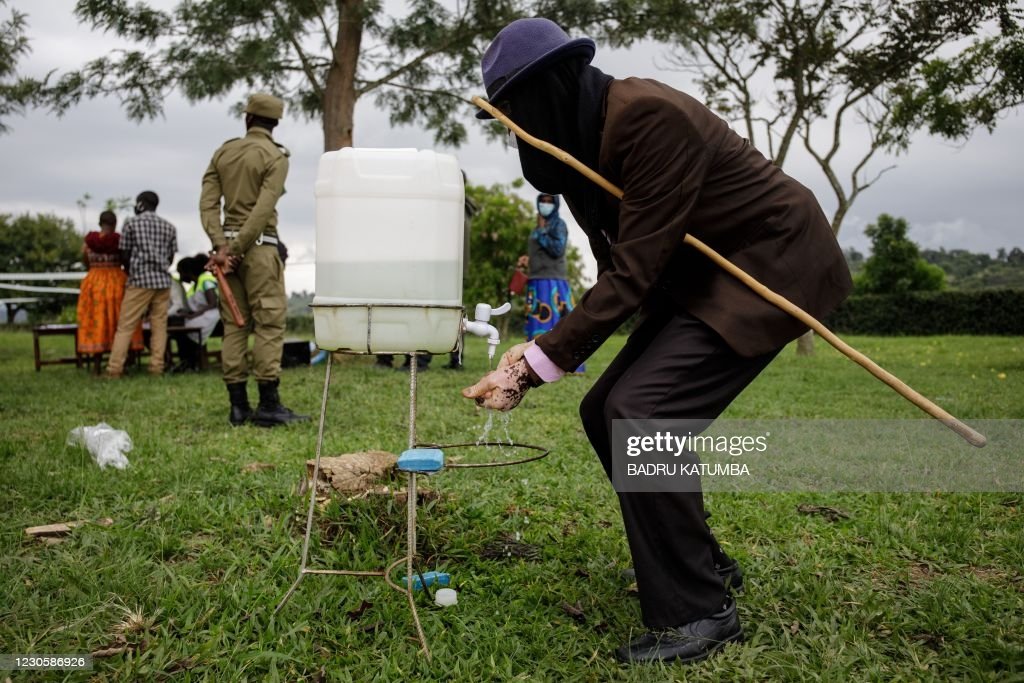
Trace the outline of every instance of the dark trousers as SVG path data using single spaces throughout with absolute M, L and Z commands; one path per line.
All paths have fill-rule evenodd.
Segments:
M 613 419 L 663 419 L 716 418 L 767 365 L 779 351 L 752 358 L 737 355 L 716 332 L 693 316 L 663 307 L 649 316 L 630 337 L 624 347 L 582 401 L 580 412 L 586 433 L 610 478 L 612 461 L 611 440 Z M 619 494 L 619 502 L 635 570 L 644 624 L 651 628 L 676 626 L 708 616 L 720 610 L 726 597 L 723 583 L 714 566 L 728 561 L 706 523 L 702 492 Z
M 184 366 L 197 370 L 200 366 L 200 354 L 202 349 L 202 345 L 192 337 L 192 333 L 187 333 L 179 332 L 171 336 L 176 341 L 180 363 Z

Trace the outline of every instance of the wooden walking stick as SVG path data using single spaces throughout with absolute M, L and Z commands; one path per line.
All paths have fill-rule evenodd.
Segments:
M 868 357 L 843 341 L 812 316 L 782 296 L 765 286 L 691 234 L 686 234 L 684 242 L 700 251 L 722 268 L 741 281 L 761 297 L 802 322 L 838 350 L 919 408 L 944 424 L 973 446 L 982 447 L 986 444 L 986 437 L 967 425 L 878 365 Z M 486 111 L 508 128 L 521 140 L 567 164 L 619 199 L 623 199 L 623 191 L 563 150 L 526 132 L 499 110 L 478 96 L 472 99 L 473 104 Z
M 246 323 L 244 318 L 240 311 L 239 307 L 224 273 L 219 264 L 213 262 L 212 271 L 217 279 L 221 295 L 224 299 L 232 316 L 234 324 L 239 327 L 244 327 Z

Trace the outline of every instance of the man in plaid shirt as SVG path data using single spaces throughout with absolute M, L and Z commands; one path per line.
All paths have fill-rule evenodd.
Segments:
M 149 374 L 157 375 L 163 374 L 167 337 L 167 320 L 172 280 L 168 270 L 177 248 L 175 226 L 154 213 L 159 201 L 158 195 L 151 191 L 144 191 L 138 195 L 135 210 L 136 215 L 124 223 L 120 245 L 123 262 L 129 274 L 107 371 L 108 377 L 117 378 L 122 375 L 132 333 L 148 310 L 151 326 Z

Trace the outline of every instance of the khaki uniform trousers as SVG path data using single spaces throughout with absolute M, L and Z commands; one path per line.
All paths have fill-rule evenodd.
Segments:
M 264 244 L 251 247 L 246 253 L 237 270 L 227 276 L 228 283 L 246 324 L 241 328 L 236 325 L 224 297 L 220 297 L 220 308 L 224 329 L 222 352 L 223 378 L 227 384 L 246 381 L 250 371 L 247 356 L 249 333 L 254 335 L 252 354 L 252 373 L 259 382 L 275 380 L 279 377 L 285 332 L 287 298 L 285 292 L 282 263 L 275 245 Z
M 164 368 L 167 343 L 167 323 L 170 298 L 170 288 L 156 289 L 139 288 L 128 286 L 125 291 L 106 374 L 117 376 L 122 374 L 133 333 L 148 309 L 151 327 L 149 372 L 153 374 L 161 374 Z

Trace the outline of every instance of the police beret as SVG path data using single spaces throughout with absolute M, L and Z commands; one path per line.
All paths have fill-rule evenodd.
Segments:
M 284 102 L 275 96 L 264 93 L 257 93 L 250 96 L 244 111 L 247 113 L 272 119 L 278 120 L 282 118 L 284 107 Z

